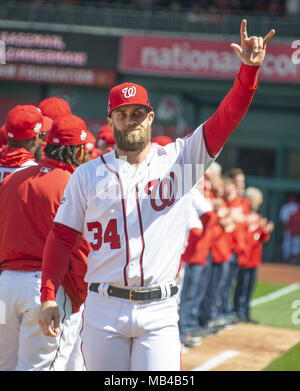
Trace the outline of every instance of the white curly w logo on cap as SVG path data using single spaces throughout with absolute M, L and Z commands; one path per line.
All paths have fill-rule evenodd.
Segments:
M 87 131 L 86 133 L 83 129 L 80 136 L 81 140 L 85 141 L 87 136 Z
M 125 87 L 122 91 L 124 98 L 129 99 L 127 98 L 134 97 L 136 94 L 136 87 L 134 86 L 130 87 Z

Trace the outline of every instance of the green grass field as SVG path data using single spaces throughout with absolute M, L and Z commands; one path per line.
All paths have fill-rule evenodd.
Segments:
M 262 370 L 264 371 L 300 371 L 300 343 L 298 343 L 278 358 L 272 361 L 267 367 Z
M 300 334 L 300 287 L 294 291 L 262 304 L 257 305 L 251 308 L 252 318 L 258 321 L 261 325 L 284 328 L 299 330 Z M 263 371 L 300 371 L 300 343 L 298 343 L 289 350 L 269 364 Z M 286 285 L 257 282 L 255 290 L 252 297 L 252 300 L 262 297 L 285 287 Z
M 295 291 L 284 295 L 268 302 L 256 306 L 251 309 L 252 317 L 262 325 L 294 329 L 298 329 L 300 333 L 300 287 Z M 284 287 L 284 285 L 274 284 L 270 284 L 258 282 L 252 299 L 264 296 L 268 294 Z M 297 308 L 293 308 L 292 305 L 299 307 L 299 315 L 297 315 Z M 294 321 L 298 319 L 298 323 Z M 297 302 L 299 299 L 299 305 Z

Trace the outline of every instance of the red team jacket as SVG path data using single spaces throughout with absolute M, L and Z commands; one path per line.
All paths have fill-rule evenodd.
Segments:
M 181 261 L 190 264 L 197 264 L 205 266 L 208 254 L 210 250 L 212 242 L 212 228 L 217 222 L 218 218 L 215 212 L 211 211 L 203 214 L 200 219 L 203 225 L 203 230 L 198 228 L 194 228 L 190 230 L 188 239 L 188 243 L 184 252 L 181 257 Z
M 0 150 L 0 184 L 4 178 L 9 174 L 15 171 L 29 166 L 36 165 L 35 158 L 33 154 L 28 151 L 24 148 L 17 148 L 5 146 Z
M 43 158 L 38 165 L 27 168 L 5 178 L 0 189 L 0 211 L 1 215 L 0 236 L 0 270 L 12 270 L 33 271 L 42 269 L 42 259 L 45 243 L 58 207 L 62 199 L 64 190 L 75 168 L 70 165 L 47 158 Z M 78 311 L 86 296 L 87 286 L 83 279 L 87 268 L 87 257 L 90 250 L 90 244 L 80 235 L 76 247 L 73 252 L 65 270 L 64 279 L 62 285 L 71 299 L 74 312 Z M 9 210 L 9 216 L 4 212 Z
M 259 227 L 253 230 L 248 228 L 246 234 L 246 245 L 243 252 L 242 251 L 238 260 L 240 268 L 256 268 L 260 266 L 262 258 L 263 243 L 265 243 L 270 240 L 270 234 L 264 232 L 263 228 Z

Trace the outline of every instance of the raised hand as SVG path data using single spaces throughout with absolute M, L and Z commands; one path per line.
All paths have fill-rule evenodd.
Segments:
M 275 34 L 275 30 L 271 29 L 267 35 L 263 39 L 263 37 L 252 36 L 248 38 L 247 31 L 247 23 L 246 19 L 242 19 L 240 30 L 241 40 L 241 44 L 239 45 L 235 43 L 231 43 L 230 47 L 231 46 L 235 51 L 238 56 L 244 64 L 252 66 L 261 66 L 263 62 L 265 56 L 267 43 Z

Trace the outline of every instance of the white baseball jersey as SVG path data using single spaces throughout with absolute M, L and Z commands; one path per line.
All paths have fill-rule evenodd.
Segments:
M 34 165 L 35 165 L 39 164 L 34 161 L 30 160 L 28 161 L 27 161 L 22 165 L 19 167 L 4 167 L 0 166 L 0 184 L 6 176 L 17 171 L 21 170 Z
M 97 282 L 123 286 L 155 286 L 161 283 L 173 282 L 178 271 L 181 252 L 184 241 L 189 214 L 190 202 L 179 202 L 183 195 L 189 192 L 213 161 L 206 149 L 201 125 L 188 137 L 176 141 L 164 147 L 154 145 L 135 173 L 128 161 L 116 158 L 114 150 L 99 158 L 86 163 L 77 168 L 67 185 L 62 202 L 58 210 L 54 221 L 82 233 L 92 246 L 88 259 L 88 269 L 85 279 L 87 283 Z

